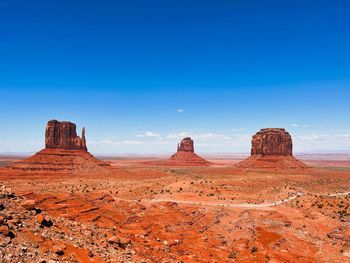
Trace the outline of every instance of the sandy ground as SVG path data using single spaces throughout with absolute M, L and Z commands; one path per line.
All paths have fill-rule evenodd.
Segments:
M 10 262 L 37 262 L 50 260 L 74 262 L 350 262 L 350 161 L 312 157 L 306 161 L 312 168 L 307 170 L 271 171 L 259 171 L 239 170 L 233 166 L 238 160 L 210 158 L 214 165 L 207 167 L 166 167 L 145 165 L 151 159 L 109 159 L 113 173 L 106 175 L 92 173 L 71 175 L 59 174 L 23 174 L 5 169 L 0 169 L 0 184 L 13 193 L 0 200 L 6 206 L 1 212 L 6 218 L 10 214 L 7 224 L 15 236 L 3 238 L 0 243 L 2 247 L 2 260 Z M 35 200 L 35 210 L 27 210 L 22 205 L 25 200 Z M 53 226 L 43 226 L 37 218 L 41 213 Z M 21 221 L 12 227 L 8 222 L 14 219 Z

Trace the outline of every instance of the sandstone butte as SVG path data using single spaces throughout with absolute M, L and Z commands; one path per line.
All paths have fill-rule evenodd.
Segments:
M 308 167 L 304 163 L 296 159 L 293 155 L 293 144 L 291 135 L 283 128 L 263 128 L 252 137 L 252 141 L 251 156 L 236 165 L 237 167 L 244 168 L 257 168 L 280 169 L 295 169 L 299 168 L 303 169 Z
M 211 164 L 210 162 L 195 154 L 194 149 L 194 144 L 193 140 L 189 137 L 186 137 L 178 144 L 177 151 L 174 155 L 171 156 L 169 160 L 167 160 L 167 163 L 172 165 L 179 166 L 207 166 Z
M 85 137 L 85 128 L 82 129 L 82 135 L 80 138 L 76 132 L 76 125 L 73 123 L 65 121 L 60 122 L 56 120 L 50 120 L 47 124 L 45 134 L 45 148 L 38 152 L 34 155 L 21 161 L 15 163 L 11 168 L 17 170 L 39 172 L 37 171 L 48 172 L 62 172 L 87 171 L 96 170 L 103 171 L 110 165 L 97 159 L 88 152 Z

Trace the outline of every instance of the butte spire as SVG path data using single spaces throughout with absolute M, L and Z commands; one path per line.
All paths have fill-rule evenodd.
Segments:
M 177 152 L 173 155 L 170 158 L 167 162 L 168 164 L 172 164 L 176 166 L 205 166 L 210 165 L 210 162 L 209 162 L 196 154 L 195 155 L 194 148 L 194 141 L 189 137 L 187 137 L 182 139 L 177 148 Z
M 61 173 L 73 172 L 77 170 L 84 172 L 85 171 L 94 171 L 104 169 L 110 165 L 97 159 L 88 152 L 85 136 L 85 128 L 82 128 L 82 134 L 80 138 L 76 132 L 76 126 L 73 122 L 64 121 L 50 120 L 47 124 L 45 132 L 45 148 L 28 158 L 15 163 L 11 168 L 17 170 L 37 172 L 63 172 Z

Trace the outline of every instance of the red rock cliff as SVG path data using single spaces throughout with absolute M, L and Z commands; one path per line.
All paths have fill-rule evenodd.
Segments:
M 187 137 L 183 139 L 182 140 L 178 146 L 177 151 L 180 152 L 190 152 L 194 153 L 194 144 L 193 140 L 189 137 Z
M 45 148 L 59 148 L 69 150 L 82 150 L 87 151 L 85 136 L 85 129 L 83 128 L 82 132 L 82 136 L 81 138 L 77 135 L 76 130 L 76 125 L 73 123 L 64 121 L 60 122 L 56 120 L 50 120 L 47 124 L 45 135 Z
M 271 155 L 292 156 L 292 147 L 293 147 L 291 135 L 284 129 L 280 128 L 266 128 L 262 129 L 252 137 L 252 144 L 251 155 L 260 155 L 264 156 Z

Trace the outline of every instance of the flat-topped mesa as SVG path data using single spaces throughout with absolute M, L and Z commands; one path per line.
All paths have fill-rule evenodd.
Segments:
M 291 136 L 285 129 L 281 128 L 263 128 L 252 137 L 252 143 L 251 154 L 252 156 L 256 155 L 267 156 L 275 155 L 280 156 L 293 156 L 292 151 L 293 145 Z
M 76 126 L 73 122 L 63 121 L 62 122 L 55 120 L 50 120 L 47 124 L 46 128 L 45 137 L 45 148 L 50 148 L 52 149 L 57 148 L 69 150 L 82 150 L 87 151 L 86 141 L 85 136 L 85 128 L 82 129 L 82 136 L 81 138 L 77 135 L 76 130 Z
M 189 137 L 187 137 L 183 139 L 182 140 L 179 145 L 178 143 L 177 152 L 190 152 L 194 153 L 194 144 L 193 140 Z
M 235 166 L 240 168 L 255 169 L 278 169 L 282 170 L 295 169 L 304 169 L 308 167 L 302 162 L 293 157 L 293 153 L 292 152 L 293 148 L 292 137 L 285 129 L 281 128 L 265 128 L 256 133 L 252 138 L 251 156 L 248 158 L 236 164 Z

